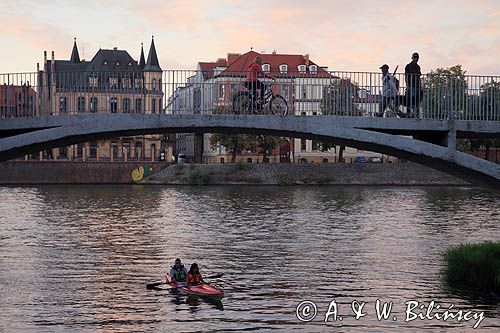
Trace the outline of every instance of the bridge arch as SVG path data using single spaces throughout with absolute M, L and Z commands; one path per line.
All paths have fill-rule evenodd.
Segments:
M 236 116 L 204 115 L 115 115 L 106 114 L 74 117 L 46 117 L 42 119 L 32 119 L 31 125 L 23 130 L 29 132 L 6 137 L 0 139 L 0 162 L 38 151 L 51 148 L 94 140 L 123 136 L 160 133 L 219 133 L 264 134 L 307 139 L 346 145 L 351 147 L 378 152 L 402 158 L 437 169 L 469 181 L 492 185 L 500 185 L 500 165 L 438 145 L 402 136 L 349 126 L 342 122 L 328 121 L 321 117 Z M 438 123 L 433 129 L 437 133 L 446 134 L 447 126 Z

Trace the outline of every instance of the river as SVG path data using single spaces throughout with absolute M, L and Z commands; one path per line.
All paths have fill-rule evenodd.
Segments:
M 442 253 L 451 246 L 461 243 L 500 239 L 500 198 L 479 188 L 459 187 L 228 187 L 98 186 L 55 186 L 0 187 L 0 331 L 66 332 L 95 331 L 119 332 L 138 331 L 164 332 L 171 331 L 243 331 L 247 330 L 315 332 L 334 331 L 388 331 L 471 330 L 477 320 L 413 320 L 406 322 L 407 301 L 414 300 L 427 307 L 432 300 L 445 309 L 485 313 L 479 329 L 495 331 L 500 330 L 500 301 L 495 295 L 486 295 L 449 288 L 442 278 Z M 222 302 L 210 302 L 177 295 L 167 290 L 146 290 L 146 283 L 161 280 L 177 256 L 187 264 L 197 261 L 203 274 L 224 273 L 223 278 L 211 280 L 226 291 Z M 308 323 L 297 319 L 296 305 L 306 300 L 316 303 L 316 318 Z M 375 305 L 377 300 L 393 303 L 391 315 L 385 320 L 377 320 Z M 351 306 L 353 301 L 364 302 L 365 317 L 356 319 Z M 336 308 L 341 319 L 332 315 L 324 322 L 326 312 Z M 313 315 L 307 309 L 299 308 L 299 315 Z

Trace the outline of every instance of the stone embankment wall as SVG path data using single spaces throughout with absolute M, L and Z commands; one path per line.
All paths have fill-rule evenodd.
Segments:
M 48 161 L 15 161 L 11 162 L 0 163 L 0 184 L 130 184 L 135 183 L 166 167 L 169 164 L 154 162 L 72 162 L 56 161 L 52 162 Z
M 158 184 L 172 184 L 181 185 L 185 184 L 200 185 L 241 185 L 246 184 L 261 185 L 466 185 L 467 183 L 450 175 L 413 163 L 371 164 L 238 164 L 210 165 L 198 165 L 180 164 L 170 166 L 151 176 L 144 179 L 141 183 Z

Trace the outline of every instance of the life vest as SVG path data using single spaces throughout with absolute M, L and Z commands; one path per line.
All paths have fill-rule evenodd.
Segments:
M 171 267 L 175 273 L 173 277 L 176 281 L 185 281 L 186 279 L 186 270 L 182 264 L 178 270 L 175 265 Z
M 189 273 L 188 275 L 189 283 L 192 285 L 199 285 L 201 282 L 201 274 L 193 274 Z

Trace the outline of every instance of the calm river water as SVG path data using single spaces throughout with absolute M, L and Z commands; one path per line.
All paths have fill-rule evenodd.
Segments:
M 442 253 L 454 244 L 500 239 L 500 198 L 476 188 L 437 187 L 223 187 L 99 186 L 40 186 L 36 187 L 0 187 L 0 331 L 67 332 L 92 331 L 151 331 L 155 332 L 238 331 L 252 330 L 313 332 L 334 331 L 428 331 L 432 329 L 470 331 L 476 321 L 413 320 L 405 323 L 406 301 L 415 300 L 427 306 L 433 300 L 445 309 L 484 312 L 480 330 L 500 331 L 500 300 L 492 295 L 478 295 L 448 288 L 442 279 Z M 146 290 L 145 283 L 160 280 L 177 256 L 187 264 L 197 262 L 204 274 L 223 272 L 224 276 L 213 281 L 226 291 L 221 304 L 177 296 L 168 291 Z M 296 316 L 296 306 L 305 299 L 314 302 L 317 308 L 317 317 L 309 322 L 300 322 Z M 377 320 L 375 306 L 377 300 L 394 303 L 389 320 Z M 338 313 L 343 320 L 323 322 L 331 300 L 336 302 Z M 357 321 L 350 306 L 354 300 L 367 303 L 362 310 L 367 314 Z M 298 314 L 307 315 L 307 309 L 301 309 Z

